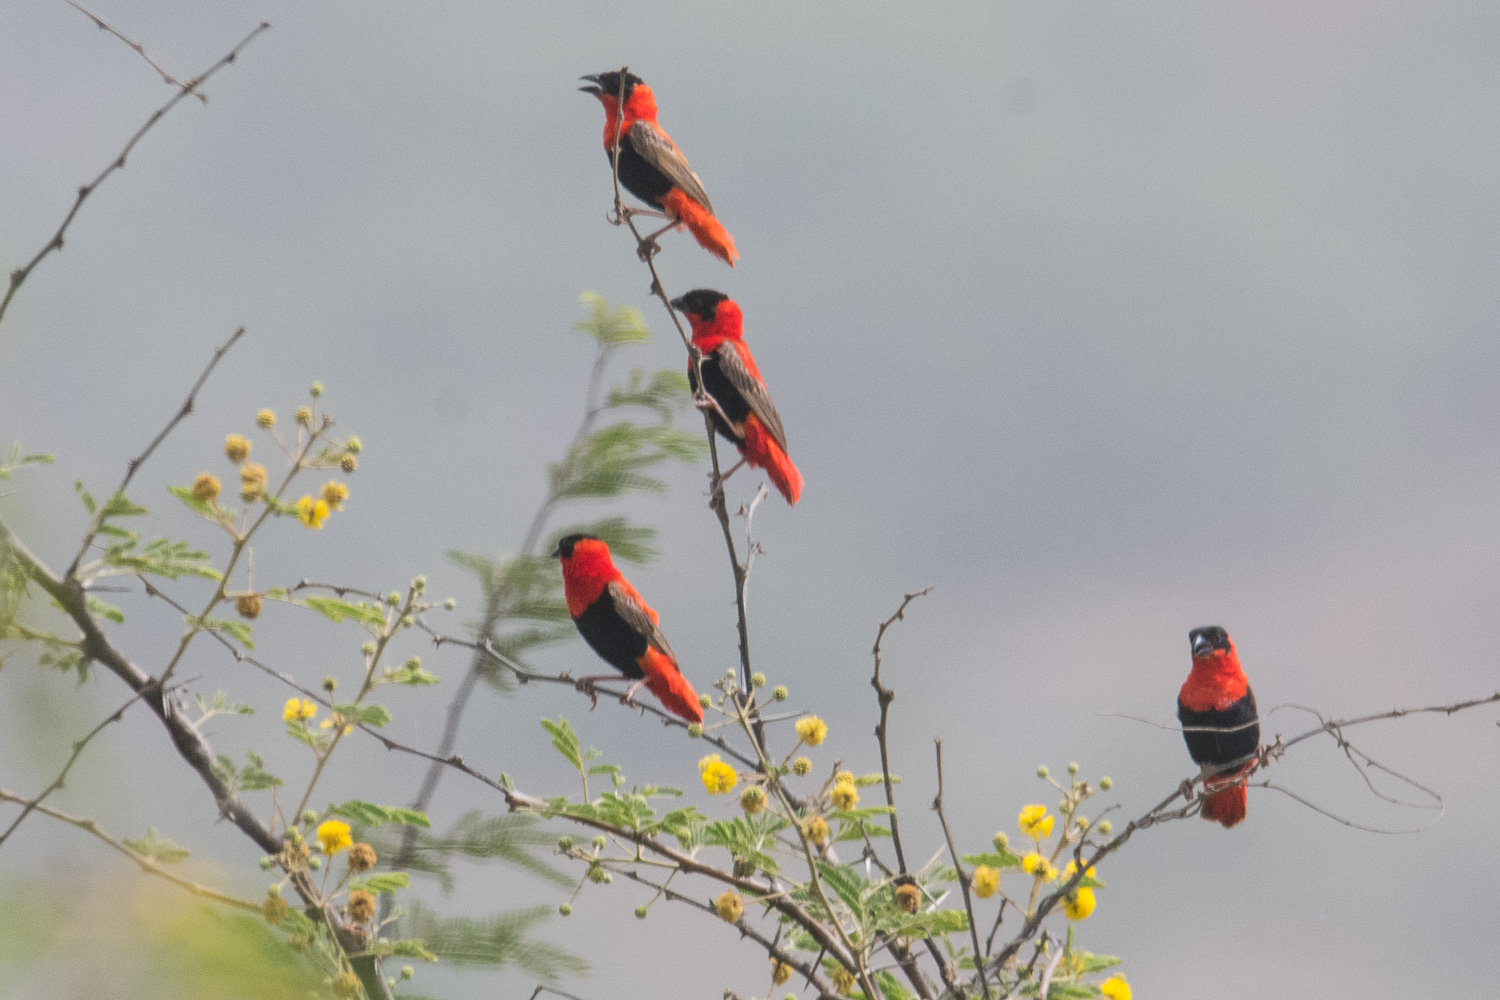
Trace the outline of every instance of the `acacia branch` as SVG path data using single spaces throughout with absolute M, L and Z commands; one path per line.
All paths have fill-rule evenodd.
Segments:
M 199 96 L 196 90 L 221 69 L 235 62 L 240 53 L 258 36 L 271 27 L 270 22 L 262 21 L 227 54 L 197 76 L 182 85 L 176 95 L 154 112 L 129 140 L 118 155 L 92 180 L 79 188 L 74 202 L 54 234 L 27 264 L 11 273 L 7 290 L 0 300 L 0 322 L 17 291 L 43 259 L 51 253 L 62 249 L 66 232 L 89 195 L 114 172 L 124 168 L 128 157 L 138 143 L 172 108 L 189 95 Z
M 263 911 L 260 905 L 228 895 L 175 875 L 150 858 L 136 851 L 106 833 L 94 819 L 72 816 L 40 803 L 41 796 L 30 800 L 0 787 L 0 800 L 24 805 L 27 813 L 33 810 L 83 830 L 133 861 L 143 872 L 158 876 L 200 897 L 259 914 Z
M 240 325 L 225 343 L 218 347 L 192 387 L 182 405 L 141 454 L 130 459 L 125 474 L 113 495 L 122 495 L 138 470 L 150 457 L 156 449 L 184 418 L 193 413 L 197 395 L 221 359 L 246 332 L 246 328 Z M 104 520 L 102 514 L 95 513 L 77 554 L 65 574 L 68 578 L 76 576 L 80 562 L 91 546 Z
M 76 578 L 63 578 L 54 573 L 0 522 L 0 536 L 32 580 L 53 599 L 82 633 L 81 648 L 87 657 L 104 665 L 142 699 L 160 719 L 179 755 L 199 776 L 213 796 L 221 817 L 232 822 L 267 855 L 280 854 L 284 842 L 270 831 L 213 770 L 215 752 L 205 737 L 182 715 L 174 702 L 164 696 L 163 682 L 140 669 L 108 640 L 89 611 L 85 590 Z M 326 905 L 304 872 L 297 872 L 290 880 L 310 913 L 327 925 L 336 943 L 350 958 L 351 964 L 371 1000 L 389 1000 L 391 995 L 380 970 L 377 956 L 360 956 L 366 942 L 358 929 L 342 922 Z
M 976 921 L 970 892 L 971 876 L 965 870 L 951 834 L 944 810 L 943 797 L 944 784 L 942 760 L 942 740 L 936 739 L 935 746 L 938 787 L 932 808 L 938 815 L 959 882 L 971 933 L 975 962 L 979 964 L 981 954 Z M 990 993 L 987 976 L 980 975 L 980 983 L 984 996 L 988 1000 Z
M 134 51 L 161 76 L 164 82 L 190 92 L 203 103 L 207 104 L 207 96 L 194 90 L 173 76 L 147 55 L 141 43 L 131 39 L 90 10 L 73 0 L 64 0 L 71 6 L 87 17 L 100 29 L 112 34 Z
M 0 836 L 0 845 L 3 845 L 8 838 L 33 810 L 37 809 L 43 801 L 55 791 L 62 787 L 69 772 L 91 740 L 110 724 L 121 720 L 125 711 L 144 695 L 144 691 L 138 691 L 115 711 L 101 721 L 83 737 L 74 743 L 72 752 L 55 779 L 38 795 L 33 799 L 25 801 L 23 810 Z

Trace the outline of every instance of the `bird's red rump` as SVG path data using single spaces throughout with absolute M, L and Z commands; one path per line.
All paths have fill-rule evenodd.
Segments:
M 686 225 L 701 246 L 733 267 L 738 255 L 733 239 L 724 227 L 708 209 L 694 200 L 679 188 L 674 187 L 661 198 L 664 209 L 680 222 Z
M 1244 820 L 1247 814 L 1247 788 L 1243 784 L 1210 794 L 1205 799 L 1202 809 L 1202 814 L 1205 819 L 1218 822 L 1226 828 L 1231 828 Z
M 648 648 L 638 662 L 645 676 L 646 685 L 668 710 L 687 721 L 701 723 L 704 717 L 702 707 L 696 692 L 671 659 L 653 648 Z
M 745 443 L 741 451 L 752 468 L 764 469 L 790 505 L 795 505 L 799 500 L 803 485 L 803 477 L 789 457 L 765 429 L 755 414 L 747 415 L 744 426 Z

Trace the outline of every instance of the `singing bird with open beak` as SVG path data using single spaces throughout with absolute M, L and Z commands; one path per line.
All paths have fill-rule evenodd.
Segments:
M 614 71 L 580 77 L 591 84 L 578 89 L 596 96 L 607 114 L 602 141 L 613 170 L 617 140 L 619 152 L 618 179 L 626 189 L 670 220 L 667 226 L 645 238 L 647 243 L 654 243 L 655 237 L 679 224 L 686 225 L 701 246 L 733 267 L 738 256 L 733 239 L 716 217 L 704 187 L 679 148 L 657 122 L 657 106 L 651 88 L 633 74 Z

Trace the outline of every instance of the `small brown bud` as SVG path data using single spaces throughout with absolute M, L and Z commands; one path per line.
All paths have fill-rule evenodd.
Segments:
M 351 870 L 355 872 L 363 872 L 373 868 L 377 859 L 376 852 L 369 843 L 354 843 L 349 850 L 348 863 Z
M 347 474 L 351 474 L 357 470 L 358 466 L 358 460 L 356 456 L 352 454 L 344 454 L 340 460 L 340 469 Z
M 351 890 L 348 899 L 348 911 L 351 918 L 358 923 L 366 923 L 374 916 L 376 905 L 375 897 L 370 892 L 363 890 Z
M 263 605 L 262 598 L 255 594 L 246 594 L 237 598 L 235 606 L 238 613 L 246 619 L 254 619 L 258 617 L 262 610 Z

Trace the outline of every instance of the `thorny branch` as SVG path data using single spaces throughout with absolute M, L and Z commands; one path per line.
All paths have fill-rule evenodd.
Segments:
M 976 963 L 981 953 L 976 920 L 973 907 L 970 888 L 972 879 L 969 873 L 964 869 L 962 860 L 956 848 L 946 817 L 943 800 L 944 783 L 942 759 L 942 740 L 936 739 L 935 746 L 938 787 L 932 806 L 939 818 L 955 870 L 957 874 L 968 920 Z M 984 996 L 988 1000 L 990 993 L 987 976 L 980 976 L 980 983 Z
M 219 362 L 245 333 L 247 328 L 240 326 L 215 352 L 192 387 L 183 403 L 172 417 L 141 454 L 129 460 L 125 474 L 113 495 L 123 495 L 138 470 L 150 457 L 161 443 L 176 427 L 182 420 L 193 413 L 197 395 Z M 104 519 L 102 512 L 94 514 L 77 554 L 68 568 L 66 575 L 71 577 L 76 575 L 81 561 L 91 546 Z
M 112 34 L 134 51 L 161 76 L 164 82 L 190 92 L 203 103 L 207 104 L 207 96 L 194 90 L 173 76 L 147 55 L 142 44 L 128 37 L 90 10 L 73 0 L 64 0 L 71 6 L 87 17 L 100 29 Z
M 619 181 L 619 153 L 623 130 L 617 124 L 613 142 L 614 215 L 608 219 L 613 225 L 626 225 L 637 242 L 637 254 L 649 269 L 652 279 L 650 293 L 660 299 L 689 354 L 689 362 L 697 376 L 698 389 L 694 396 L 694 403 L 704 414 L 712 470 L 710 504 L 719 522 L 731 562 L 735 585 L 741 667 L 741 697 L 750 705 L 752 671 L 750 654 L 745 592 L 749 571 L 748 565 L 740 562 L 735 545 L 725 498 L 714 425 L 710 411 L 717 407 L 704 388 L 701 353 L 691 341 L 666 292 L 655 263 L 655 256 L 659 249 L 655 243 L 642 236 L 634 222 L 635 211 L 624 206 Z M 625 84 L 629 66 L 621 68 L 618 105 L 623 111 Z M 617 121 L 623 123 L 623 112 Z
M 79 188 L 74 202 L 54 234 L 26 265 L 10 273 L 8 289 L 0 300 L 0 321 L 2 321 L 10 303 L 17 291 L 43 259 L 51 253 L 62 249 L 66 232 L 87 198 L 111 173 L 124 168 L 128 157 L 142 138 L 174 107 L 188 95 L 199 96 L 198 88 L 221 69 L 235 62 L 241 52 L 258 36 L 271 27 L 270 22 L 262 21 L 227 54 L 201 73 L 184 84 L 171 99 L 155 111 L 131 137 L 117 156 L 92 180 Z

